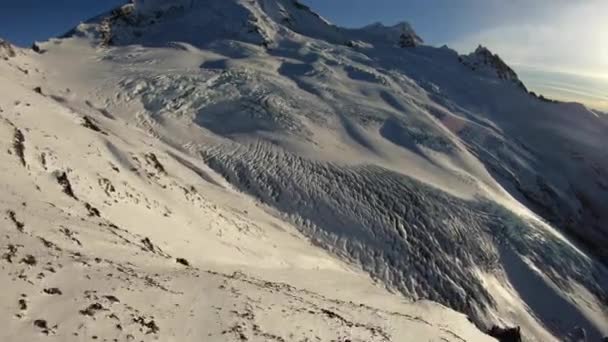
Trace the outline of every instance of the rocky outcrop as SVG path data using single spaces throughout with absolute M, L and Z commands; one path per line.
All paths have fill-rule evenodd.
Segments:
M 7 60 L 16 56 L 16 52 L 12 44 L 11 44 L 7 41 L 1 38 L 0 39 L 0 59 L 4 59 Z
M 498 341 L 503 342 L 521 342 L 522 340 L 521 332 L 520 327 L 512 328 L 502 328 L 497 326 L 494 326 L 488 331 L 488 335 L 495 337 Z
M 419 43 L 416 38 L 416 36 L 411 34 L 412 33 L 405 33 L 405 32 L 400 36 L 399 45 L 400 47 L 405 48 L 411 48 L 415 47 L 419 45 Z
M 491 75 L 503 80 L 514 82 L 523 89 L 526 89 L 523 83 L 520 81 L 518 76 L 514 70 L 506 64 L 498 54 L 494 54 L 487 48 L 481 45 L 479 45 L 477 49 L 472 53 L 466 56 L 461 56 L 460 59 L 461 63 L 470 68 L 471 70 Z

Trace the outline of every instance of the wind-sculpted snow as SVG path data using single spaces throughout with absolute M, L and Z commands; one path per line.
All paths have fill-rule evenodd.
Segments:
M 257 145 L 249 147 L 240 146 L 231 151 L 225 147 L 202 151 L 203 158 L 210 166 L 244 191 L 279 209 L 297 224 L 312 241 L 359 264 L 364 269 L 390 286 L 410 296 L 434 300 L 469 314 L 481 324 L 486 310 L 496 305 L 476 272 L 500 273 L 504 267 L 508 274 L 510 265 L 503 260 L 501 251 L 508 250 L 540 266 L 562 289 L 569 289 L 570 279 L 583 284 L 603 302 L 608 304 L 608 294 L 605 287 L 608 283 L 608 275 L 603 267 L 578 252 L 571 246 L 546 231 L 538 224 L 525 221 L 503 208 L 484 200 L 464 201 L 402 175 L 376 166 L 351 167 L 311 161 L 301 157 L 279 151 L 267 145 Z M 586 328 L 585 317 L 577 317 Z M 550 320 L 539 312 L 540 318 Z

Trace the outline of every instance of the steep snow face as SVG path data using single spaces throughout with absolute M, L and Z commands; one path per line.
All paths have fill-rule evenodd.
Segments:
M 44 70 L 73 70 L 53 77 L 54 88 L 79 88 L 80 95 L 53 94 L 72 108 L 90 108 L 79 99 L 94 98 L 104 112 L 142 131 L 200 164 L 202 178 L 238 191 L 234 198 L 245 198 L 280 217 L 279 221 L 297 228 L 306 238 L 338 257 L 360 267 L 386 286 L 414 299 L 431 299 L 465 313 L 481 327 L 488 328 L 493 324 L 522 326 L 524 335 L 541 341 L 562 340 L 582 327 L 592 339 L 607 333 L 608 273 L 599 258 L 607 255 L 608 235 L 605 227 L 608 197 L 605 187 L 608 158 L 600 146 L 608 130 L 606 121 L 577 104 L 548 103 L 528 94 L 506 63 L 485 48 L 469 56 L 460 56 L 451 49 L 426 47 L 407 24 L 388 27 L 377 25 L 354 30 L 335 27 L 293 1 L 232 1 L 193 2 L 139 13 L 130 5 L 80 26 L 79 35 L 44 45 L 48 52 L 35 58 Z

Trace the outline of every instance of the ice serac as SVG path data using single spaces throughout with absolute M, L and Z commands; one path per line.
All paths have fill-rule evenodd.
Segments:
M 542 341 L 565 340 L 583 331 L 592 340 L 607 334 L 608 274 L 605 263 L 608 252 L 608 157 L 602 146 L 608 130 L 606 119 L 581 105 L 546 101 L 527 92 L 512 69 L 498 56 L 483 47 L 464 57 L 450 49 L 427 46 L 406 22 L 391 26 L 376 24 L 357 29 L 336 27 L 299 2 L 287 0 L 201 0 L 164 2 L 137 1 L 83 23 L 68 36 L 40 45 L 47 52 L 21 61 L 46 73 L 26 88 L 37 101 L 50 101 L 66 120 L 91 132 L 99 144 L 79 144 L 84 151 L 62 151 L 67 161 L 59 167 L 50 152 L 34 157 L 44 141 L 33 143 L 30 115 L 11 115 L 4 140 L 17 167 L 37 165 L 56 176 L 35 179 L 60 181 L 57 190 L 73 194 L 92 217 L 110 217 L 114 225 L 138 232 L 134 245 L 165 259 L 190 251 L 178 264 L 249 273 L 260 281 L 287 282 L 299 288 L 336 289 L 358 299 L 360 279 L 345 287 L 333 265 L 348 263 L 396 293 L 413 300 L 432 300 L 465 314 L 483 331 L 520 332 L 526 338 Z M 362 341 L 397 340 L 399 334 L 371 334 L 368 312 L 323 311 L 316 301 L 316 310 L 296 310 L 307 317 L 307 325 L 317 321 L 307 315 L 320 312 L 341 327 L 364 328 L 356 337 Z M 262 337 L 289 335 L 292 324 L 287 332 L 272 324 L 274 316 L 244 305 L 233 318 L 256 318 L 229 329 L 230 334 Z M 89 158 L 105 158 L 109 154 L 113 168 L 104 163 L 99 172 L 85 168 Z M 148 218 L 152 207 L 161 214 L 143 224 L 132 218 Z M 320 340 L 336 339 L 341 331 L 333 327 Z M 197 237 L 187 243 L 178 239 L 182 230 Z M 244 287 L 259 282 L 233 275 Z M 21 114 L 29 109 L 25 105 L 10 111 Z M 125 234 L 110 225 L 108 233 Z M 390 327 L 403 327 L 403 322 L 389 322 Z M 255 297 L 267 304 L 271 297 Z

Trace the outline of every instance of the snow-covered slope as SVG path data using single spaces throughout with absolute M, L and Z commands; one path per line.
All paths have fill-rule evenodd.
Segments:
M 1 150 L 0 243 L 0 341 L 80 341 L 84 340 L 153 341 L 388 341 L 407 340 L 490 341 L 465 316 L 433 302 L 414 302 L 384 289 L 362 272 L 311 244 L 281 213 L 242 194 L 195 156 L 160 140 L 120 117 L 128 114 L 111 111 L 84 81 L 101 82 L 107 66 L 95 60 L 96 52 L 66 41 L 56 47 L 72 51 L 65 55 L 50 47 L 44 58 L 33 53 L 0 63 L 0 146 Z M 83 77 L 83 81 L 62 80 L 63 69 L 50 69 L 63 63 L 82 63 L 72 77 Z M 83 59 L 64 58 L 79 50 Z
M 99 291 L 74 302 L 74 309 L 65 308 L 58 329 L 46 329 L 66 339 L 98 329 L 106 337 L 111 325 L 95 324 L 76 307 L 99 303 L 96 310 L 111 323 L 110 303 L 103 302 L 108 288 L 120 289 L 119 317 L 123 335 L 135 334 L 141 321 L 144 340 L 153 314 L 161 339 L 190 340 L 210 334 L 209 340 L 251 339 L 268 340 L 431 340 L 482 340 L 486 338 L 459 314 L 431 302 L 404 303 L 404 299 L 431 300 L 466 314 L 479 328 L 519 325 L 526 340 L 574 340 L 583 333 L 592 341 L 608 334 L 607 209 L 608 197 L 608 158 L 601 143 L 608 132 L 607 121 L 580 105 L 546 102 L 528 93 L 516 74 L 497 56 L 484 47 L 465 57 L 448 48 L 427 47 L 408 24 L 387 27 L 377 24 L 359 29 L 338 28 L 293 0 L 141 1 L 128 5 L 80 25 L 63 38 L 39 44 L 44 53 L 33 53 L 2 61 L 3 115 L 6 120 L 4 140 L 11 153 L 3 159 L 6 210 L 7 252 L 20 255 L 3 264 L 14 293 L 3 312 L 18 309 L 19 284 L 29 281 L 34 311 L 11 321 L 10 338 L 33 332 L 33 314 L 41 315 L 48 300 L 59 308 L 65 298 L 38 294 L 49 280 L 35 277 L 47 261 L 69 266 L 51 279 L 85 277 L 82 281 L 60 283 L 72 292 Z M 36 250 L 45 261 L 32 265 L 17 262 Z M 160 296 L 162 302 L 152 307 L 145 303 Z M 187 258 L 190 268 L 175 262 L 176 258 Z

